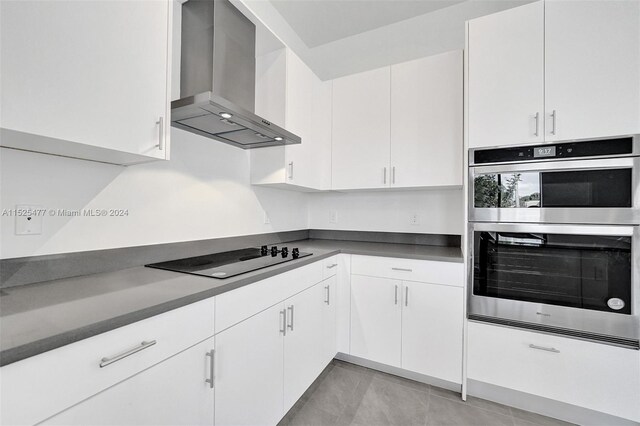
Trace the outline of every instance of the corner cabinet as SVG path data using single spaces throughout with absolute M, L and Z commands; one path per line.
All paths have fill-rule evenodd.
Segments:
M 301 137 L 303 143 L 278 147 L 270 147 L 251 150 L 251 184 L 304 191 L 328 190 L 331 186 L 331 112 L 332 81 L 323 82 L 287 47 L 256 57 L 256 113 Z
M 332 154 L 332 188 L 336 190 L 348 190 L 390 188 L 457 187 L 462 186 L 463 140 L 463 51 L 453 51 L 340 78 L 333 81 L 333 94 L 332 121 L 333 131 Z
M 470 148 L 549 142 L 640 133 L 640 2 L 629 0 L 617 1 L 591 0 L 564 1 L 560 0 L 544 0 L 471 20 L 467 24 L 468 80 L 468 140 Z
M 63 0 L 59 1 L 4 1 L 0 3 L 2 51 L 1 56 L 1 131 L 0 146 L 57 155 L 124 165 L 168 158 L 170 126 L 170 74 L 172 9 L 170 0 L 127 2 L 83 2 Z
M 366 359 L 456 384 L 462 384 L 463 304 L 464 266 L 460 263 L 440 262 L 361 256 L 352 256 L 351 297 L 351 338 L 350 355 Z

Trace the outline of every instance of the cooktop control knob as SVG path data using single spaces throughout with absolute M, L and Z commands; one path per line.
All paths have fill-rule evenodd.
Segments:
M 293 248 L 292 251 L 292 256 L 295 260 L 296 259 L 298 258 L 300 253 L 299 254 L 299 249 L 297 248 Z
M 282 258 L 286 258 L 288 255 L 288 249 L 287 247 L 283 247 L 281 250 L 281 252 Z
M 271 255 L 272 257 L 276 257 L 279 251 L 277 247 L 278 246 L 272 246 L 271 249 Z
M 268 253 L 268 247 L 266 245 L 262 245 L 260 251 L 262 256 L 266 256 Z

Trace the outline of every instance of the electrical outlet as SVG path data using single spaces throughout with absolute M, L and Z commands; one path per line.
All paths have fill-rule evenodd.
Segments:
M 331 210 L 329 216 L 329 222 L 335 224 L 338 222 L 338 212 L 335 210 Z
M 271 223 L 270 218 L 267 212 L 265 210 L 263 213 L 263 218 L 264 224 L 269 224 Z
M 42 233 L 42 219 L 44 210 L 42 206 L 26 205 L 19 205 L 15 207 L 17 212 L 15 230 L 16 235 L 38 235 Z
M 412 214 L 411 212 L 409 219 L 409 223 L 412 225 L 419 225 L 420 223 L 420 217 L 418 213 L 417 212 L 413 212 Z

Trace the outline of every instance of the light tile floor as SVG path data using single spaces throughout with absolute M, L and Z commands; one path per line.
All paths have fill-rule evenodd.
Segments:
M 462 401 L 458 393 L 390 375 L 334 359 L 281 421 L 279 426 L 318 425 L 324 426 L 335 425 L 373 426 L 392 425 L 405 426 L 416 425 L 429 426 L 433 425 L 514 426 L 552 426 L 570 424 L 561 421 L 477 398 L 469 397 L 466 402 Z

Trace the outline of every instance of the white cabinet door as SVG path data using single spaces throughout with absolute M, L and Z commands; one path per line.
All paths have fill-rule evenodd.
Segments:
M 213 425 L 214 417 L 214 390 L 205 380 L 211 378 L 210 354 L 214 347 L 214 339 L 210 338 L 198 344 L 76 405 L 45 421 L 46 425 Z
M 351 282 L 351 355 L 393 366 L 401 367 L 401 281 L 397 280 L 357 275 L 352 275 Z
M 284 303 L 287 310 L 287 328 L 284 343 L 284 412 L 288 411 L 320 373 L 323 367 L 322 362 L 322 334 L 323 330 L 322 319 L 323 301 L 322 282 L 288 299 Z
M 462 364 L 463 300 L 463 288 L 444 285 L 403 281 L 402 334 L 402 368 L 408 370 L 456 383 L 461 383 Z
M 463 141 L 463 64 L 462 51 L 458 50 L 391 66 L 391 186 L 405 187 L 462 185 Z
M 216 353 L 215 358 L 215 425 L 274 425 L 283 417 L 283 333 L 284 319 L 282 313 L 284 304 L 278 304 L 220 333 L 215 336 Z
M 591 0 L 571 1 L 547 0 L 545 4 L 545 86 L 546 140 L 551 141 L 639 133 L 640 129 L 640 35 L 640 2 L 635 0 L 619 1 Z
M 544 93 L 544 3 L 540 1 L 469 21 L 468 26 L 468 84 L 469 148 L 519 144 L 543 141 Z M 590 28 L 583 31 L 594 30 Z
M 322 282 L 318 288 L 321 290 L 322 310 L 322 369 L 335 357 L 337 351 L 337 287 L 337 276 L 334 276 Z
M 332 189 L 356 189 L 388 187 L 390 180 L 389 171 L 390 127 L 390 66 L 344 77 L 333 80 L 332 125 Z
M 64 1 L 1 1 L 2 68 L 1 72 L 3 145 L 55 154 L 101 161 L 126 163 L 166 157 L 170 125 L 169 104 L 170 2 L 166 0 L 125 2 L 111 1 Z M 162 138 L 164 146 L 157 146 Z

